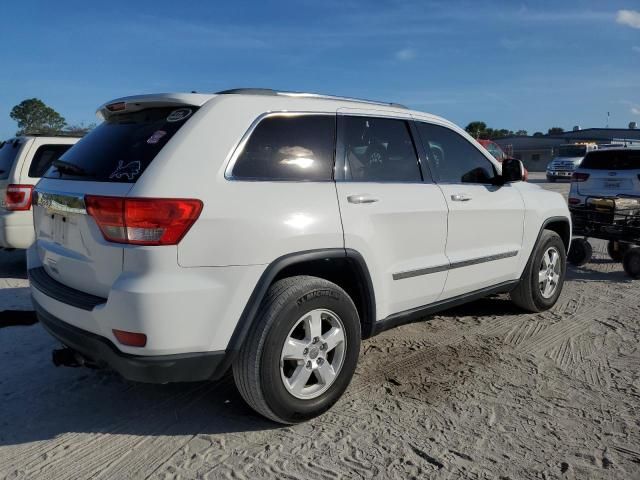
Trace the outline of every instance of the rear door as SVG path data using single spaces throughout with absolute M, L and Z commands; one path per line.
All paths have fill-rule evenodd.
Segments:
M 160 151 L 195 111 L 198 107 L 160 107 L 144 108 L 137 104 L 138 111 L 120 113 L 110 117 L 59 158 L 59 163 L 53 163 L 37 186 L 34 213 L 37 253 L 47 273 L 56 280 L 72 288 L 95 295 L 106 297 L 114 281 L 122 271 L 124 248 L 122 244 L 106 241 L 94 219 L 86 213 L 85 195 L 124 197 Z
M 450 263 L 450 270 L 447 278 L 443 299 L 464 294 L 516 278 L 519 263 L 517 258 L 521 251 L 524 225 L 524 202 L 518 190 L 511 185 L 498 186 L 493 182 L 497 174 L 495 166 L 481 151 L 459 133 L 446 126 L 417 121 L 416 125 L 428 156 L 429 164 L 444 195 L 449 210 L 446 254 Z
M 376 294 L 377 314 L 378 318 L 434 302 L 441 294 L 447 274 L 447 259 L 445 255 L 447 220 L 447 206 L 441 191 L 431 180 L 426 169 L 421 172 L 420 161 L 415 142 L 416 134 L 410 119 L 388 118 L 378 116 L 378 112 L 356 111 L 350 109 L 338 115 L 338 141 L 336 161 L 336 186 L 344 230 L 345 246 L 361 253 L 369 267 Z

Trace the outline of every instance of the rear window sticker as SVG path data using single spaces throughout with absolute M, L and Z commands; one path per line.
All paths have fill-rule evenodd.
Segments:
M 192 113 L 192 109 L 186 108 L 181 108 L 171 112 L 167 118 L 166 121 L 171 123 L 176 122 L 182 121 L 189 117 Z
M 108 177 L 111 179 L 121 179 L 125 177 L 129 180 L 133 180 L 135 176 L 139 175 L 141 168 L 141 161 L 134 161 L 130 162 L 125 165 L 123 161 L 119 160 L 117 169 Z
M 157 144 L 161 138 L 165 136 L 167 132 L 162 130 L 158 130 L 153 133 L 149 138 L 146 143 L 149 144 Z

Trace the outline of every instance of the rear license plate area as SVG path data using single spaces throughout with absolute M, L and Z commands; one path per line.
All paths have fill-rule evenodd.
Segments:
M 55 243 L 62 245 L 66 244 L 67 234 L 67 226 L 68 224 L 67 219 L 65 216 L 57 214 L 52 214 L 52 238 Z

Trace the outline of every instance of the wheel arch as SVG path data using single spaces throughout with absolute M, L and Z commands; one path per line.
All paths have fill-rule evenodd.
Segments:
M 278 258 L 268 265 L 258 281 L 239 319 L 228 345 L 225 360 L 218 373 L 222 373 L 229 368 L 243 344 L 251 327 L 257 319 L 259 307 L 269 288 L 272 284 L 280 279 L 297 275 L 310 275 L 325 279 L 337 284 L 349 294 L 356 305 L 360 319 L 362 331 L 362 338 L 367 338 L 373 335 L 376 315 L 375 297 L 372 280 L 366 262 L 360 253 L 352 249 L 333 248 L 305 251 L 288 254 Z
M 543 230 L 549 230 L 553 231 L 559 235 L 563 241 L 566 251 L 568 252 L 570 246 L 571 240 L 571 225 L 570 220 L 566 217 L 551 217 L 544 221 L 539 233 L 536 243 L 536 245 L 541 235 Z
M 565 247 L 566 252 L 568 253 L 571 241 L 571 222 L 568 217 L 560 216 L 555 216 L 545 219 L 539 229 L 539 231 L 528 258 L 520 278 L 520 280 L 526 271 L 526 265 L 528 265 L 535 253 L 536 246 L 537 246 L 544 231 L 549 230 L 558 234 L 561 238 Z

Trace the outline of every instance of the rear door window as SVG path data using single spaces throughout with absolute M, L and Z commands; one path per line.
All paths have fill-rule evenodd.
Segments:
M 605 150 L 590 152 L 581 163 L 580 168 L 584 169 L 605 170 L 640 170 L 640 150 Z
M 401 119 L 355 116 L 339 116 L 340 141 L 341 147 L 340 158 L 344 163 L 344 176 L 346 181 L 359 182 L 391 182 L 395 183 L 410 182 L 422 182 L 422 177 L 417 152 L 413 142 L 408 122 Z
M 232 178 L 242 180 L 297 181 L 332 181 L 334 157 L 335 127 L 335 115 L 304 115 L 276 115 L 265 118 L 255 128 L 235 162 L 232 172 Z
M 73 145 L 65 144 L 56 144 L 54 145 L 43 145 L 38 148 L 31 162 L 28 173 L 28 176 L 32 178 L 41 178 L 49 168 L 54 160 L 58 159 Z
M 53 166 L 44 174 L 46 178 L 59 178 L 73 180 L 87 180 L 105 182 L 123 182 L 134 183 L 173 136 L 193 115 L 198 107 L 177 107 L 148 108 L 140 111 L 115 115 L 106 120 L 59 158 L 61 165 L 63 161 L 67 166 Z
M 0 142 L 0 180 L 5 180 L 7 179 L 15 161 L 20 150 L 21 144 L 19 141 L 15 140 L 14 141 Z

